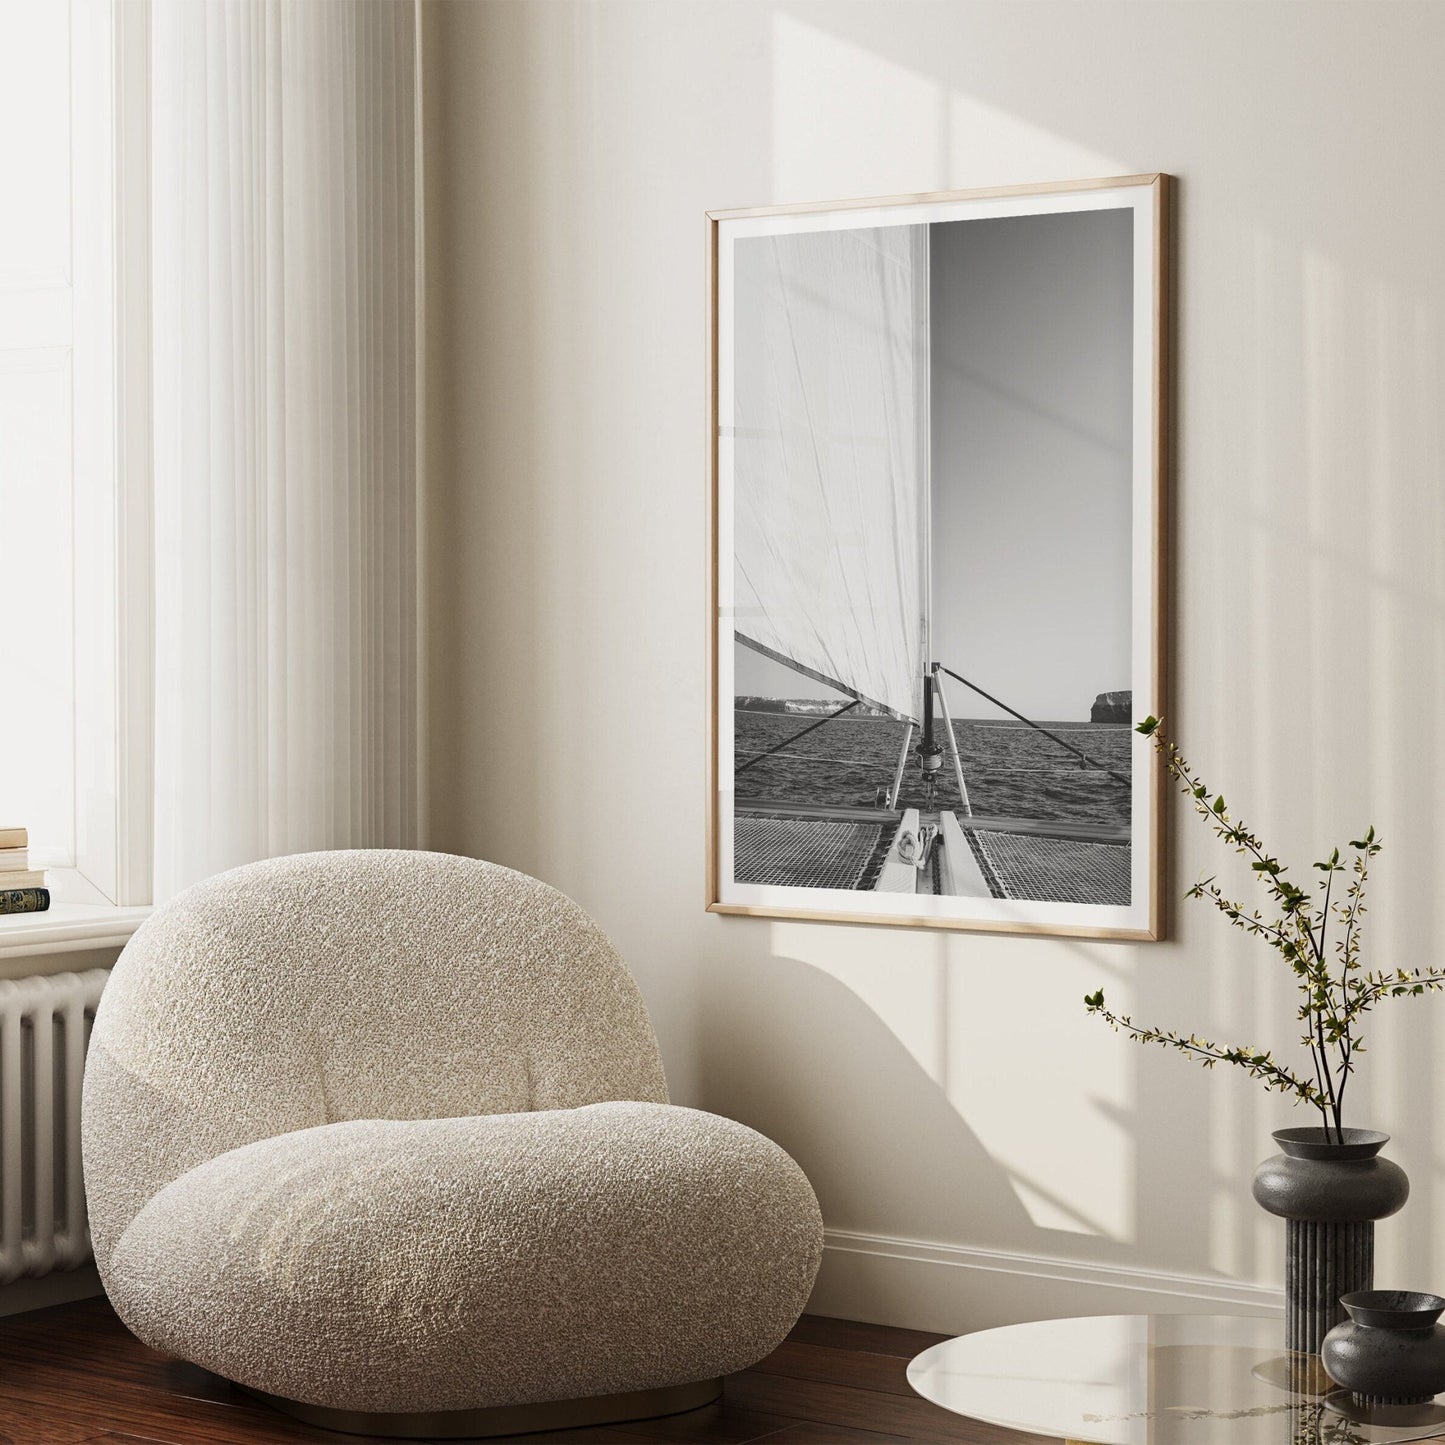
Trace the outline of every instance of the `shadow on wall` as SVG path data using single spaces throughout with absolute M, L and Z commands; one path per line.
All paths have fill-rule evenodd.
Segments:
M 1206 1235 L 1217 1196 L 1253 1211 L 1244 1182 L 1202 1168 L 1181 1187 L 1174 1154 L 1148 1148 L 1148 1140 L 1208 1129 L 1208 1088 L 1188 1092 L 1193 1110 L 1170 1103 L 1173 1092 L 1146 1082 L 1128 1109 L 1114 1107 L 1065 1071 L 1040 1078 L 1036 1039 L 1000 1051 L 1000 1037 L 1009 1027 L 1030 1035 L 1028 1000 L 1007 1025 L 980 1010 L 969 1020 L 966 985 L 945 941 L 927 938 L 922 949 L 934 957 L 917 969 L 891 961 L 887 973 L 924 1036 L 904 1040 L 874 1006 L 826 969 L 787 955 L 749 961 L 743 949 L 706 969 L 701 988 L 700 1074 L 706 1106 L 752 1125 L 793 1152 L 814 1185 L 831 1235 L 814 1310 L 896 1323 L 899 1294 L 906 1297 L 909 1324 L 953 1332 L 1049 1315 L 1154 1309 L 1253 1312 L 1275 1307 L 1268 1289 L 1236 1286 L 1229 1275 L 1152 1274 L 1138 1262 L 1170 1253 L 1171 1241 Z M 1061 1125 L 1078 1150 L 1062 1169 L 1022 1169 L 969 1125 L 967 1094 L 976 1087 L 975 1112 L 996 1122 L 1017 1112 L 1026 1150 L 1039 1142 L 1062 1152 Z M 947 1037 L 960 1023 L 987 1032 L 987 1078 L 950 1078 L 950 1060 L 967 1074 L 969 1047 Z M 1102 1190 L 1106 1198 L 1128 1196 L 1116 1219 L 1095 1218 L 1083 1203 Z M 1117 1135 L 1132 1169 L 1091 1146 L 1101 1133 Z M 1137 1064 L 1119 1040 L 1099 1029 L 1124 1071 Z M 1078 1007 L 1072 1024 L 1086 1041 L 1097 1028 Z M 1150 1225 L 1167 1200 L 1168 1228 Z M 1085 958 L 1088 976 L 1101 976 L 1097 959 Z
M 794 958 L 748 960 L 739 954 L 719 977 L 705 980 L 703 1011 L 710 1024 L 701 1042 L 701 1073 L 709 1104 L 776 1137 L 798 1157 L 819 1196 L 829 1228 L 868 1230 L 887 1220 L 893 1232 L 923 1239 L 966 1239 L 980 1214 L 992 1221 L 991 1240 L 1027 1247 L 1035 1233 L 1005 1174 L 935 1080 L 867 1003 L 827 971 Z

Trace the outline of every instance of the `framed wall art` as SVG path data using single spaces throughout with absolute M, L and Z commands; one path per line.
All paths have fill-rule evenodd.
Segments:
M 1137 939 L 1161 937 L 1162 769 L 1131 723 L 1163 708 L 1168 178 L 1154 175 L 913 197 L 709 213 L 712 539 L 709 908 L 726 913 Z

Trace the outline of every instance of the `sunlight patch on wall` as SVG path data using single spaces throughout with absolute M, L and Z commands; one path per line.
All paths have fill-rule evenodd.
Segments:
M 949 1098 L 1009 1179 L 1011 1187 L 1036 1229 L 1120 1241 L 1133 1240 L 1136 1230 L 1136 1149 L 1148 1145 L 1137 1137 L 1142 1125 L 1135 1097 L 1134 1058 L 1118 1037 L 1086 1016 L 1080 1002 L 1089 978 L 1104 976 L 1089 948 L 1056 940 L 1024 945 L 1020 939 L 989 940 L 1001 955 L 989 968 L 991 988 L 984 994 L 974 940 L 956 942 L 951 968 L 956 982 L 948 1013 Z M 1059 953 L 1041 968 L 1042 950 Z
M 778 204 L 946 189 L 1005 185 L 1128 174 L 1129 165 L 977 98 L 960 93 L 919 72 L 792 17 L 779 14 L 773 21 L 772 122 L 773 138 L 772 201 Z
M 937 83 L 912 70 L 783 14 L 773 22 L 773 202 L 778 203 L 903 193 L 939 187 L 943 144 L 943 92 Z
M 1127 163 L 1077 143 L 979 99 L 953 91 L 948 98 L 947 172 L 944 184 L 951 189 L 1051 182 L 1128 174 L 1131 169 Z
M 1117 1231 L 1111 1230 L 1084 1214 L 1072 1199 L 1041 1188 L 1030 1180 L 1014 1174 L 1010 1181 L 1016 1195 L 1026 1210 L 1031 1221 L 1038 1229 L 1052 1232 L 1096 1236 L 1120 1237 Z

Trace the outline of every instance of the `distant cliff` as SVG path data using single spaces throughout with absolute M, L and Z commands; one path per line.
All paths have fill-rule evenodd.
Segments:
M 1091 710 L 1091 721 L 1095 723 L 1129 723 L 1132 719 L 1132 690 L 1103 692 L 1096 697 Z
M 847 699 L 785 699 L 752 695 L 735 695 L 734 704 L 736 710 L 807 716 L 822 716 L 836 711 L 845 705 Z M 850 710 L 848 717 L 886 715 L 866 704 L 859 704 Z

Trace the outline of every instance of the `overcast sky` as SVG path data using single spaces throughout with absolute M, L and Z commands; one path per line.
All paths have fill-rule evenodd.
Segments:
M 931 278 L 933 657 L 1038 720 L 1087 719 L 1096 694 L 1129 687 L 1132 212 L 1113 210 L 934 224 L 930 240 Z M 738 645 L 734 691 L 788 697 L 826 697 L 830 690 Z M 947 685 L 955 716 L 999 717 L 989 704 L 955 684 Z

